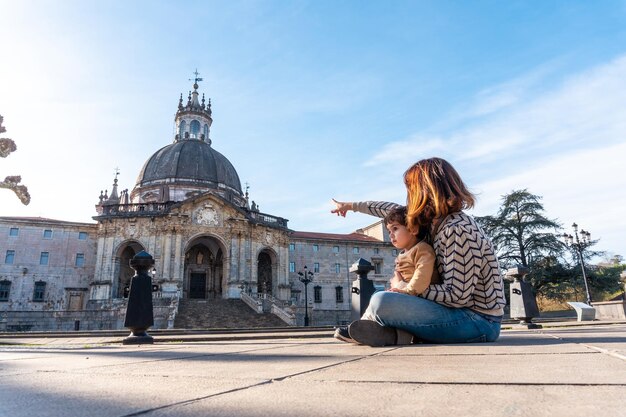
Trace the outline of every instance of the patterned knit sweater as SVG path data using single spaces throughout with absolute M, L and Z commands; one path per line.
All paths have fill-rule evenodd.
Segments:
M 480 313 L 502 317 L 505 302 L 503 283 L 493 245 L 472 217 L 462 212 L 456 212 L 447 216 L 433 233 L 432 239 L 436 257 L 437 268 L 442 281 L 442 284 L 431 284 L 421 296 L 447 306 L 457 308 L 468 308 Z M 396 203 L 367 201 L 352 203 L 353 210 L 382 218 L 392 209 L 398 206 Z

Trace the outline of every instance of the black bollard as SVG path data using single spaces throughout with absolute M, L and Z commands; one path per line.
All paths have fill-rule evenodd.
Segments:
M 147 271 L 154 265 L 154 260 L 152 256 L 145 251 L 141 251 L 132 258 L 129 265 L 137 272 L 131 279 L 129 291 L 127 308 L 124 326 L 131 330 L 130 335 L 123 340 L 123 344 L 153 344 L 153 338 L 146 333 L 147 329 L 153 325 L 152 285 L 151 278 Z
M 353 281 L 351 292 L 351 320 L 359 320 L 367 308 L 371 297 L 376 290 L 375 289 L 372 281 L 367 278 L 367 274 L 371 271 L 375 269 L 370 262 L 360 257 L 350 268 L 349 271 L 357 274 L 357 279 Z
M 535 328 L 541 328 L 542 326 L 532 322 L 532 318 L 540 316 L 535 297 L 532 291 L 531 285 L 524 280 L 524 276 L 529 272 L 528 268 L 521 266 L 508 269 L 505 274 L 506 279 L 512 281 L 510 285 L 510 314 L 511 318 L 520 320 L 519 325 L 530 329 Z

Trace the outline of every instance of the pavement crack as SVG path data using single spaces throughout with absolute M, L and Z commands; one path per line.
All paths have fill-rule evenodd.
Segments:
M 397 349 L 399 348 L 390 348 L 383 351 L 378 352 L 368 355 L 357 357 L 331 364 L 322 366 L 315 368 L 295 373 L 272 379 L 271 382 L 279 382 L 298 376 L 312 373 L 331 368 L 345 364 L 360 361 L 369 358 L 382 355 L 383 354 Z
M 333 382 L 353 384 L 360 384 L 364 383 L 369 384 L 387 384 L 410 385 L 443 385 L 484 386 L 561 386 L 582 386 L 586 387 L 590 386 L 607 387 L 626 387 L 626 383 L 603 383 L 567 382 L 563 383 L 555 382 L 482 382 L 460 381 L 406 381 L 384 380 L 336 380 Z
M 581 343 L 581 345 L 606 355 L 620 359 L 624 361 L 626 361 L 626 355 L 624 355 L 616 351 L 614 351 L 606 349 L 591 345 L 589 345 Z
M 194 398 L 177 402 L 172 403 L 161 406 L 143 410 L 120 416 L 121 417 L 130 417 L 144 415 L 148 414 L 152 412 L 172 407 L 190 404 L 199 401 L 222 395 L 240 391 L 259 386 L 265 385 L 271 383 L 270 379 L 258 383 L 242 387 L 235 388 L 228 390 L 204 396 Z
M 595 351 L 596 352 L 588 352 L 591 353 L 601 353 L 621 360 L 626 362 L 626 355 L 622 354 L 617 351 L 615 351 L 588 344 L 579 342 L 572 342 L 578 345 L 582 346 L 588 349 Z M 545 335 L 559 340 L 567 343 L 567 337 L 563 337 L 557 336 L 549 333 L 545 333 L 541 332 Z

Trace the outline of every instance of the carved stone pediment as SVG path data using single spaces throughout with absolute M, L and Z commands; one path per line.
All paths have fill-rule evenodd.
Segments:
M 197 224 L 211 226 L 218 226 L 222 224 L 222 216 L 220 212 L 219 213 L 220 208 L 211 203 L 207 203 L 202 204 L 194 210 L 192 218 L 194 224 Z

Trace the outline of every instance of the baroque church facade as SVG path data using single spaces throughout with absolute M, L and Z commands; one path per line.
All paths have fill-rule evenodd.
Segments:
M 349 272 L 350 265 L 360 258 L 370 261 L 375 269 L 369 276 L 381 288 L 392 274 L 396 254 L 380 221 L 350 234 L 290 231 L 287 219 L 261 212 L 242 187 L 236 170 L 229 160 L 212 146 L 210 131 L 213 120 L 210 100 L 199 97 L 197 78 L 185 104 L 181 95 L 175 117 L 175 136 L 172 142 L 153 153 L 144 164 L 131 191 L 118 189 L 117 174 L 110 194 L 101 192 L 96 208 L 95 224 L 22 217 L 0 217 L 0 252 L 5 258 L 0 266 L 0 330 L 122 329 L 130 281 L 134 273 L 128 262 L 142 249 L 153 256 L 156 265 L 152 271 L 156 328 L 172 328 L 182 300 L 199 300 L 208 303 L 224 300 L 243 300 L 242 308 L 274 314 L 287 325 L 302 325 L 304 315 L 311 315 L 311 325 L 333 325 L 350 321 L 350 288 L 356 276 Z M 299 279 L 303 271 L 313 278 L 308 288 Z

